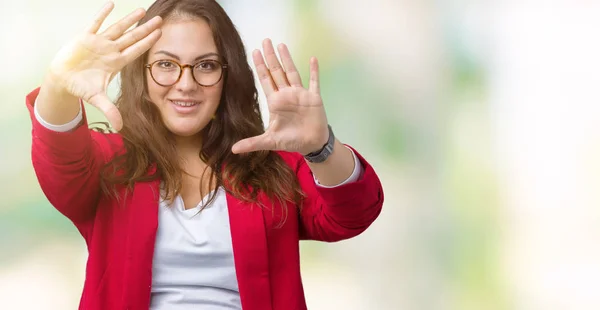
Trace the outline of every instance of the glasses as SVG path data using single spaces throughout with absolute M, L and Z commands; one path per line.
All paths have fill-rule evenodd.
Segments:
M 150 70 L 150 74 L 152 78 L 158 85 L 165 86 L 171 86 L 177 83 L 180 79 L 185 68 L 190 68 L 195 82 L 202 86 L 207 87 L 215 85 L 222 79 L 223 73 L 227 66 L 226 64 L 223 64 L 216 60 L 208 59 L 210 60 L 203 60 L 193 65 L 186 64 L 182 65 L 175 61 L 171 60 L 158 60 L 144 66 Z

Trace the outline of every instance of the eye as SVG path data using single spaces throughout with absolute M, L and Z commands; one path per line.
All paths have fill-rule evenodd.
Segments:
M 214 61 L 210 60 L 206 60 L 199 63 L 195 66 L 195 69 L 201 71 L 206 72 L 210 72 L 215 70 L 220 66 Z
M 173 61 L 164 60 L 157 62 L 157 66 L 162 69 L 172 69 L 178 67 Z

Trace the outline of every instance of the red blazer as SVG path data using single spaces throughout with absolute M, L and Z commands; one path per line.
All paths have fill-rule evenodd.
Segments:
M 86 269 L 86 276 L 79 309 L 92 310 L 119 310 L 123 309 L 148 310 L 150 301 L 153 254 L 158 223 L 159 181 L 137 183 L 132 192 L 122 203 L 101 194 L 99 173 L 101 168 L 123 145 L 120 134 L 102 134 L 81 126 L 71 132 L 59 133 L 48 130 L 35 119 L 33 104 L 39 92 L 39 87 L 25 98 L 32 122 L 32 163 L 42 190 L 52 205 L 73 222 L 85 240 L 89 253 Z M 353 237 L 363 232 L 380 214 L 384 197 L 380 181 L 372 167 L 357 153 L 365 171 L 359 181 L 330 189 L 316 187 L 310 170 L 301 155 L 287 152 L 277 152 L 295 172 L 307 196 L 302 209 L 295 217 L 291 212 L 282 228 L 277 227 L 281 214 L 245 203 L 228 194 L 227 198 L 235 265 L 242 307 L 246 310 L 284 310 L 307 309 L 301 279 L 299 253 L 299 240 L 306 239 L 333 242 Z M 264 196 L 259 196 L 266 206 L 272 203 Z M 281 210 L 276 204 L 274 211 Z

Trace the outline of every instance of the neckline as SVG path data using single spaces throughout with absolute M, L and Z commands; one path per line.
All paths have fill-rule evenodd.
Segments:
M 210 192 L 202 198 L 198 204 L 192 208 L 185 209 L 185 205 L 183 199 L 179 194 L 174 201 L 174 205 L 170 206 L 175 211 L 179 212 L 188 218 L 191 218 L 199 214 L 203 210 L 202 208 L 208 200 L 212 193 L 217 192 L 216 196 L 222 195 L 224 193 L 224 189 L 222 187 L 218 187 Z M 209 208 L 213 205 L 206 207 Z

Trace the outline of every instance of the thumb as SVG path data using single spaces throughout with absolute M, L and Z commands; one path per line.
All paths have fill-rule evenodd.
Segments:
M 113 128 L 118 131 L 122 130 L 123 123 L 121 115 L 117 108 L 108 97 L 105 93 L 100 93 L 90 98 L 89 103 L 99 109 L 105 116 Z
M 232 152 L 235 154 L 264 150 L 274 150 L 276 146 L 275 142 L 272 139 L 266 132 L 261 135 L 248 138 L 239 141 L 232 146 Z

